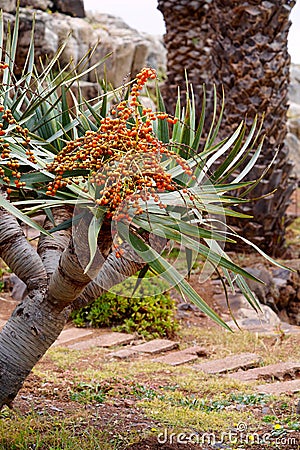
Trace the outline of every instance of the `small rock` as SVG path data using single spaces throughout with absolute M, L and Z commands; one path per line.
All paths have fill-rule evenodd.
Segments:
M 179 319 L 185 319 L 190 317 L 190 313 L 183 311 L 178 311 L 176 314 L 176 318 Z
M 185 302 L 183 302 L 179 304 L 177 308 L 179 309 L 177 310 L 184 311 L 197 311 L 198 309 L 195 305 Z
M 13 273 L 10 277 L 9 281 L 12 288 L 11 294 L 14 299 L 19 302 L 21 302 L 25 296 L 27 291 L 27 287 L 25 283 L 21 280 L 14 274 Z
M 131 407 L 135 405 L 135 401 L 133 400 L 128 399 L 124 399 L 124 406 L 127 407 Z
M 271 413 L 271 409 L 268 407 L 264 406 L 263 408 L 262 406 L 262 414 L 265 415 L 269 415 Z
M 233 313 L 236 320 L 240 328 L 243 329 L 260 332 L 269 331 L 276 329 L 281 326 L 281 321 L 277 314 L 267 305 L 260 305 L 261 311 L 257 312 L 252 308 L 242 308 L 236 312 Z M 226 322 L 233 329 L 237 329 L 236 325 L 234 321 Z
M 63 412 L 63 409 L 55 407 L 56 406 L 51 406 L 49 407 L 52 411 L 59 412 Z
M 279 289 L 286 286 L 287 282 L 287 280 L 282 278 L 275 277 L 274 276 L 273 281 L 277 287 Z

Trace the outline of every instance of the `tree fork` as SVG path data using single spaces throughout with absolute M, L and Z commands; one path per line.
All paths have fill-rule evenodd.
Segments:
M 64 326 L 70 310 L 67 306 L 71 304 L 91 280 L 90 275 L 96 276 L 104 260 L 110 252 L 111 246 L 110 224 L 105 223 L 99 245 L 100 250 L 94 261 L 89 275 L 84 273 L 84 267 L 78 257 L 78 252 L 85 250 L 84 258 L 89 258 L 86 251 L 87 241 L 86 236 L 88 228 L 84 227 L 79 235 L 71 239 L 68 247 L 64 250 L 58 266 L 50 280 L 49 286 L 44 282 L 39 289 L 30 289 L 27 296 L 16 308 L 0 334 L 0 408 L 6 404 L 10 406 L 26 378 L 34 366 L 58 337 Z M 74 240 L 79 239 L 81 246 L 75 251 Z M 31 271 L 28 262 L 23 270 Z

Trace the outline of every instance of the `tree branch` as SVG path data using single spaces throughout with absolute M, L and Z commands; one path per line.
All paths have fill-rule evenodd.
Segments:
M 54 232 L 51 236 L 45 235 L 41 235 L 39 241 L 37 251 L 40 256 L 46 271 L 49 278 L 52 275 L 58 266 L 61 255 L 68 245 L 70 241 L 72 230 L 71 224 L 69 228 Z M 55 223 L 55 225 L 47 218 L 46 218 L 42 227 L 46 230 L 51 230 L 55 226 L 59 226 L 64 222 L 72 218 L 73 208 L 62 206 L 61 208 L 52 208 L 52 213 Z
M 145 262 L 134 250 L 128 243 L 124 242 L 120 247 L 124 252 L 120 259 L 116 257 L 116 251 L 112 252 L 105 261 L 96 278 L 88 284 L 80 296 L 75 299 L 71 306 L 72 310 L 77 310 L 91 303 L 97 298 L 114 286 L 122 282 L 140 270 L 145 266 Z M 151 235 L 152 244 L 156 251 L 160 251 L 165 247 L 166 241 L 165 239 Z
M 28 242 L 16 218 L 3 208 L 0 208 L 0 256 L 10 268 L 27 286 L 29 290 L 46 283 L 47 275 L 42 262 L 39 256 L 33 247 Z
M 111 230 L 111 222 L 104 222 L 101 228 L 100 241 L 98 245 L 98 250 L 94 258 L 91 266 L 87 273 L 84 273 L 90 258 L 90 253 L 88 243 L 88 232 L 91 216 L 85 215 L 79 225 L 73 228 L 73 234 L 68 246 L 62 253 L 58 266 L 52 276 L 49 283 L 49 293 L 48 300 L 54 307 L 57 311 L 61 311 L 72 303 L 81 293 L 90 282 L 90 281 L 96 277 L 106 258 L 111 250 L 112 241 Z

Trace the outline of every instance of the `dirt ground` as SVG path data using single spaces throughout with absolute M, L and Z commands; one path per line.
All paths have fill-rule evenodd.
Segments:
M 184 412 L 190 424 L 185 427 L 189 434 L 197 429 L 189 415 L 197 408 L 191 399 L 228 396 L 231 392 L 244 393 L 239 385 L 222 385 L 224 379 L 199 376 L 199 388 L 194 386 L 195 376 L 189 366 L 175 369 L 138 362 L 118 363 L 107 361 L 104 354 L 96 350 L 76 351 L 59 349 L 49 351 L 42 359 L 28 378 L 15 401 L 13 411 L 6 410 L 1 413 L 0 450 L 21 449 L 61 450 L 72 448 L 62 442 L 56 445 L 44 443 L 39 446 L 34 439 L 37 432 L 49 436 L 49 443 L 55 428 L 64 424 L 74 443 L 73 449 L 84 448 L 107 450 L 195 450 L 199 449 L 212 450 L 219 449 L 242 450 L 279 449 L 300 450 L 300 412 L 296 407 L 299 397 L 295 394 L 271 397 L 261 404 L 260 400 L 251 388 L 246 389 L 250 402 L 233 403 L 225 407 L 230 425 L 232 411 L 238 417 L 239 409 L 251 417 L 249 428 L 254 434 L 258 429 L 260 435 L 271 433 L 272 439 L 282 435 L 280 443 L 258 444 L 254 442 L 239 444 L 201 444 L 175 441 L 183 428 L 184 418 L 177 419 L 176 408 L 187 407 Z M 201 344 L 206 346 L 210 357 L 217 357 L 241 351 L 252 351 L 253 345 L 266 361 L 300 359 L 300 335 L 279 337 L 275 336 L 237 336 L 237 343 L 198 310 L 181 319 L 182 330 L 180 340 L 182 345 Z M 213 288 L 210 280 L 200 285 L 197 277 L 191 277 L 191 284 L 213 308 L 217 307 L 213 299 Z M 0 320 L 7 319 L 16 304 L 8 293 L 0 292 L 1 309 Z M 77 447 L 77 439 L 84 438 L 85 433 L 96 433 L 95 446 Z M 300 206 L 299 189 L 289 212 L 299 216 Z M 177 436 L 165 442 L 158 435 L 167 428 Z M 299 258 L 300 243 L 294 240 L 290 248 L 293 256 Z M 259 256 L 244 256 L 246 263 L 252 265 L 262 260 Z M 212 423 L 211 430 L 220 436 L 220 427 Z M 169 390 L 173 394 L 166 400 Z M 164 419 L 163 408 L 168 412 Z M 292 231 L 288 237 L 294 238 Z M 174 409 L 174 418 L 170 413 Z

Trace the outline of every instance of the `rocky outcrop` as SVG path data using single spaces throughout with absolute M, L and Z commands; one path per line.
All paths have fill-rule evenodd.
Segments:
M 84 2 L 83 0 L 53 0 L 53 10 L 56 11 L 66 14 L 70 15 L 73 17 L 81 17 L 81 18 L 85 17 Z
M 73 17 L 85 17 L 84 2 L 83 0 L 69 0 L 67 1 L 63 0 L 20 0 L 20 7 L 24 7 L 24 8 L 41 10 L 51 12 L 60 12 L 69 15 Z M 0 7 L 3 11 L 8 12 L 14 12 L 16 8 L 17 0 L 0 0 Z
M 16 0 L 0 0 L 0 9 L 6 12 L 12 13 L 15 12 L 16 8 Z
M 296 325 L 300 325 L 300 259 L 284 261 L 286 266 L 294 270 L 294 272 L 283 268 L 275 267 L 268 269 L 260 265 L 255 268 L 245 268 L 251 273 L 265 283 L 264 285 L 256 283 L 252 281 L 247 281 L 250 287 L 262 304 L 267 304 L 284 320 Z
M 135 76 L 142 67 L 149 65 L 159 71 L 165 67 L 166 55 L 161 39 L 137 31 L 131 28 L 120 19 L 106 14 L 90 14 L 83 19 L 83 1 L 43 0 L 20 1 L 27 6 L 20 9 L 20 35 L 16 61 L 17 69 L 21 72 L 24 65 L 31 34 L 33 11 L 36 17 L 35 34 L 35 53 L 36 63 L 39 64 L 39 59 L 47 56 L 51 58 L 64 43 L 65 47 L 60 59 L 62 65 L 67 64 L 71 61 L 75 66 L 90 49 L 96 46 L 94 51 L 89 60 L 89 65 L 92 66 L 100 61 L 105 60 L 98 68 L 83 77 L 84 82 L 95 83 L 105 75 L 107 79 L 114 87 L 118 87 Z M 5 13 L 5 20 L 14 21 L 14 15 Z M 10 2 L 6 2 L 6 12 Z
M 288 260 L 284 262 L 285 266 L 294 270 L 292 271 L 279 267 L 268 267 L 258 263 L 255 267 L 246 267 L 245 269 L 254 276 L 263 281 L 264 284 L 258 283 L 248 278 L 247 283 L 260 304 L 260 311 L 256 312 L 250 305 L 246 299 L 238 289 L 232 294 L 228 289 L 228 299 L 231 311 L 233 315 L 238 322 L 242 329 L 252 329 L 262 327 L 267 327 L 275 328 L 279 326 L 281 322 L 290 324 L 300 326 L 300 259 Z M 222 284 L 220 280 L 212 280 L 213 290 L 214 307 L 220 307 L 222 312 L 228 310 L 227 303 Z M 232 322 L 228 322 L 231 327 L 235 324 Z

